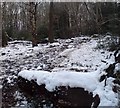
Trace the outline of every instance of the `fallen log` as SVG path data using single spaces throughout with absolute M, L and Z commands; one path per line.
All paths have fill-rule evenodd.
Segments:
M 98 104 L 99 106 L 100 100 L 100 99 L 98 95 L 97 94 L 94 98 L 93 95 L 93 93 L 89 92 L 84 90 L 84 88 L 77 87 L 75 88 L 71 88 L 68 86 L 69 87 L 64 86 L 56 87 L 56 89 L 55 90 L 51 92 L 46 89 L 44 84 L 40 85 L 36 85 L 38 84 L 33 80 L 29 81 L 25 79 L 20 76 L 18 78 L 18 85 L 21 91 L 32 97 L 34 96 L 38 96 L 37 97 L 42 99 L 39 100 L 46 100 L 46 99 L 50 101 L 54 106 L 55 107 L 64 108 L 73 107 L 71 108 L 77 107 L 82 108 L 84 107 L 91 108 L 92 104 L 93 106 L 93 108 L 97 108 Z

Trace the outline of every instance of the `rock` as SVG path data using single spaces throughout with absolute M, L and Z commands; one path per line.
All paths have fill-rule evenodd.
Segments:
M 115 64 L 117 63 L 113 63 L 112 65 L 111 63 L 107 69 L 105 69 L 106 74 L 105 74 L 101 76 L 99 81 L 101 82 L 101 81 L 105 80 L 110 77 L 116 78 L 116 75 L 114 71 L 115 71 Z
M 100 99 L 98 94 L 96 94 L 94 98 L 94 101 L 93 108 L 97 108 L 100 102 Z
M 106 76 L 107 75 L 102 75 L 99 80 L 101 83 L 104 79 L 105 81 Z
M 2 56 L 6 54 L 7 53 L 3 53 L 1 54 Z
M 114 72 L 115 68 L 115 64 L 117 63 L 112 63 L 114 64 L 110 64 L 108 68 L 106 69 L 107 77 L 115 77 Z
M 119 84 L 120 86 L 120 80 L 117 79 L 115 80 L 114 81 L 115 84 Z
M 117 78 L 115 71 L 115 67 L 116 63 L 112 63 L 114 64 L 110 64 L 108 68 L 106 70 L 105 68 L 106 74 L 104 74 L 100 77 L 99 81 L 102 82 L 104 79 L 105 81 L 105 87 L 106 85 L 107 78 L 111 77 L 116 78 Z
M 112 90 L 116 93 L 117 93 L 117 87 L 115 86 L 113 86 Z
M 37 43 L 44 44 L 45 44 L 49 42 L 48 39 L 42 39 L 41 41 L 40 39 L 40 42 Z

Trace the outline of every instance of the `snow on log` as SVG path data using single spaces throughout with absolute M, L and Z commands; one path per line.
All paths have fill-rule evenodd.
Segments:
M 27 95 L 32 97 L 35 96 L 39 97 L 42 100 L 44 100 L 44 102 L 48 101 L 55 107 L 64 108 L 73 107 L 71 108 L 76 107 L 82 108 L 84 107 L 91 108 L 92 104 L 93 106 L 93 108 L 97 108 L 98 104 L 99 106 L 100 100 L 99 95 L 95 95 L 93 98 L 93 93 L 91 92 L 85 91 L 84 88 L 77 87 L 73 88 L 68 87 L 64 86 L 60 86 L 55 89 L 55 90 L 51 92 L 46 89 L 44 84 L 40 85 L 39 85 L 33 80 L 29 81 L 19 76 L 18 79 L 18 84 L 19 88 L 23 91 L 23 93 L 27 94 Z
M 68 86 L 72 88 L 75 87 L 81 87 L 88 91 L 92 92 L 93 91 L 96 89 L 99 82 L 98 81 L 98 77 L 97 79 L 98 75 L 97 74 L 93 72 L 89 73 L 83 73 L 66 71 L 56 72 L 50 72 L 52 73 L 45 71 L 33 71 L 23 70 L 25 71 L 21 71 L 18 75 L 30 81 L 33 80 L 35 80 L 38 85 L 40 85 L 45 84 L 45 88 L 49 91 L 54 91 L 56 87 L 63 86 Z
M 99 98 L 100 96 L 100 106 L 116 106 L 118 103 L 117 94 L 113 92 L 112 88 L 113 86 L 113 82 L 114 78 L 108 78 L 106 84 L 108 85 L 104 86 L 104 81 L 100 82 L 99 83 L 100 73 L 98 71 L 92 72 L 88 72 L 86 73 L 82 72 L 66 71 L 64 70 L 56 72 L 50 72 L 52 73 L 45 71 L 33 71 L 23 70 L 17 75 L 20 77 L 31 82 L 32 81 L 36 82 L 36 84 L 40 86 L 43 85 L 46 90 L 52 93 L 57 90 L 59 90 L 59 86 L 60 87 L 60 91 L 59 95 L 60 94 L 62 93 L 61 89 L 62 91 L 61 87 L 68 87 L 67 92 L 69 94 L 71 94 L 69 91 L 73 90 L 71 89 L 76 89 L 79 88 L 79 90 L 78 91 L 83 92 L 88 92 L 87 95 L 89 98 L 88 94 L 89 96 L 92 92 L 92 99 L 93 97 L 97 97 L 97 93 Z M 76 93 L 76 90 L 73 91 L 72 94 L 74 94 L 72 97 L 70 96 L 68 100 L 73 97 Z M 98 105 L 99 101 L 99 99 L 97 99 L 98 101 L 96 102 Z M 80 88 L 83 89 L 82 91 L 80 89 Z M 82 99 L 82 97 L 79 98 Z M 66 92 L 66 89 L 65 90 Z M 66 101 L 66 98 L 65 99 Z

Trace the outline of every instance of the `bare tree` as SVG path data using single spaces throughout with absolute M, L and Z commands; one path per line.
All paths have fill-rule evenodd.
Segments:
M 0 25 L 0 48 L 2 45 L 2 25 Z M 2 24 L 2 4 L 0 2 L 0 24 Z
M 35 2 L 29 2 L 29 10 L 30 24 L 30 30 L 32 37 L 32 44 L 33 48 L 35 46 L 37 46 L 37 39 L 36 26 L 37 12 L 37 8 L 38 4 Z
M 16 3 L 10 2 L 2 3 L 3 13 L 2 17 L 4 17 L 2 22 L 3 32 L 4 36 L 6 33 L 6 37 L 10 40 L 15 39 L 21 39 L 32 40 L 33 47 L 34 46 L 36 46 L 38 42 L 36 41 L 41 41 L 42 39 L 47 37 L 49 38 L 49 42 L 53 42 L 55 37 L 56 38 L 68 38 L 81 34 L 85 34 L 104 33 L 107 31 L 109 32 L 109 27 L 113 28 L 119 28 L 118 25 L 120 21 L 119 17 L 118 16 L 119 12 L 113 12 L 115 8 L 116 11 L 116 4 L 114 3 L 90 3 L 86 2 L 86 3 L 82 2 L 60 3 L 62 2 L 58 3 L 59 2 L 54 3 L 51 1 L 50 3 L 42 2 L 33 2 L 23 3 L 25 2 L 20 3 L 14 2 Z M 116 32 L 115 30 L 119 33 L 119 30 L 116 29 L 114 30 L 112 31 Z M 110 8 L 113 13 L 113 14 L 107 10 L 109 10 Z M 113 23 L 115 22 L 119 22 L 117 24 Z
M 2 47 L 5 47 L 7 44 L 7 39 L 8 35 L 5 29 L 5 23 L 6 22 L 2 21 L 2 31 L 1 29 L 2 35 Z M 6 3 L 5 1 L 2 5 L 2 14 L 1 12 L 2 16 L 2 19 L 5 19 L 6 11 Z
M 49 17 L 49 41 L 51 44 L 54 40 L 53 27 L 53 13 L 54 9 L 53 2 L 50 2 Z

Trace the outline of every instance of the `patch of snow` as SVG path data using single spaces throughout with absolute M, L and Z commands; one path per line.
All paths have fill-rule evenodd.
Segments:
M 8 60 L 21 59 L 25 57 L 34 56 L 36 56 L 34 55 L 41 51 L 42 52 L 44 52 L 46 48 L 46 46 L 43 46 L 39 44 L 39 45 L 33 48 L 31 43 L 28 41 L 13 41 L 8 43 L 10 44 L 8 46 L 4 48 L 0 48 L 1 56 L 1 60 L 0 58 L 1 62 L 2 60 L 6 60 L 7 59 Z M 26 44 L 27 42 L 27 46 Z
M 120 63 L 117 63 L 115 66 L 115 72 L 120 72 Z
M 105 50 L 100 50 L 96 49 L 98 43 L 97 40 L 93 39 L 86 43 L 83 43 L 76 47 L 72 47 L 75 45 L 72 43 L 70 43 L 68 49 L 63 50 L 63 52 L 61 52 L 55 57 L 56 59 L 51 58 L 51 60 L 55 60 L 55 64 L 60 64 L 53 68 L 51 73 L 47 71 L 36 71 L 30 70 L 32 71 L 24 70 L 19 73 L 19 77 L 20 76 L 28 80 L 35 80 L 38 85 L 45 84 L 46 89 L 50 91 L 56 90 L 55 89 L 55 87 L 58 86 L 64 86 L 77 87 L 81 87 L 88 91 L 93 92 L 94 96 L 95 94 L 99 94 L 101 101 L 100 106 L 116 106 L 118 102 L 117 94 L 112 91 L 113 83 L 112 84 L 113 79 L 111 78 L 110 77 L 107 81 L 107 86 L 104 87 L 104 80 L 103 82 L 99 82 L 99 79 L 101 75 L 105 73 L 104 69 L 106 69 L 109 65 L 110 64 L 114 63 L 115 60 L 114 59 L 113 53 L 110 52 Z M 76 42 L 80 39 L 89 39 L 91 38 L 84 37 L 75 38 L 66 40 L 64 41 L 67 43 L 74 41 L 76 41 Z M 65 40 L 59 40 L 61 43 Z M 75 70 L 81 71 L 79 72 L 75 72 Z M 84 71 L 87 70 L 87 72 Z M 60 57 L 61 59 L 58 58 Z M 57 66 L 62 66 L 60 67 Z
M 69 43 L 73 41 L 71 39 L 67 39 L 65 42 Z
M 98 75 L 98 74 L 94 72 L 88 73 L 81 73 L 69 71 L 53 72 L 49 73 L 51 72 L 43 71 L 33 71 L 23 70 L 25 71 L 21 71 L 18 75 L 30 81 L 31 80 L 33 79 L 34 80 L 35 78 L 38 85 L 44 84 L 46 85 L 46 89 L 50 91 L 56 90 L 55 89 L 55 87 L 58 86 L 63 86 L 78 87 L 82 87 L 90 91 L 94 91 L 92 90 L 96 89 L 96 86 L 98 82 L 98 79 L 96 78 Z M 64 82 L 63 80 L 64 78 Z
M 37 70 L 41 70 L 42 68 L 43 67 L 39 66 L 38 65 Z
M 11 83 L 12 82 L 8 76 L 7 81 L 9 83 Z
M 50 46 L 59 46 L 61 44 L 57 42 L 53 42 L 55 43 L 50 43 Z
M 100 98 L 101 102 L 100 100 L 100 105 L 98 106 L 117 106 L 118 104 L 118 94 L 114 92 L 113 92 L 112 88 L 113 86 L 113 82 L 111 82 L 115 79 L 113 78 L 108 78 L 107 81 L 107 86 L 104 87 L 104 81 L 100 83 L 97 85 L 97 89 L 94 91 L 92 92 L 96 94 L 96 93 L 99 94 Z
M 63 51 L 63 52 L 58 55 L 60 56 L 66 56 L 66 57 L 75 49 L 73 48 L 69 48 L 71 49 L 67 49 Z
M 98 70 L 101 66 L 106 65 L 113 63 L 114 63 L 114 58 L 113 54 L 111 57 L 110 55 L 111 53 L 107 51 L 104 51 L 104 53 L 103 54 L 100 52 L 103 52 L 102 50 L 99 50 L 95 49 L 97 45 L 97 44 L 96 40 L 91 40 L 90 42 L 82 44 L 80 48 L 78 49 L 70 48 L 72 49 L 67 49 L 60 54 L 62 56 L 66 56 L 66 60 L 65 58 L 62 63 L 59 65 L 63 65 L 63 66 L 67 64 L 71 64 L 71 65 L 67 65 L 67 68 L 73 67 L 71 66 L 73 65 L 81 67 L 81 66 L 87 68 L 88 68 L 89 72 L 93 71 Z M 106 63 L 101 61 L 105 60 L 106 62 Z
M 2 89 L 2 87 L 4 86 L 0 85 L 0 89 Z
M 9 42 L 8 46 L 4 48 L 0 48 L 1 56 L 0 62 L 5 61 L 3 60 L 8 60 L 8 62 L 16 62 L 13 65 L 17 65 L 17 67 L 14 66 L 13 67 L 11 63 L 7 63 L 7 68 L 14 72 L 15 71 L 22 70 L 24 70 L 19 73 L 19 75 L 29 80 L 36 79 L 37 84 L 40 85 L 44 83 L 46 84 L 46 88 L 51 91 L 55 89 L 55 86 L 65 85 L 69 85 L 71 87 L 82 87 L 89 91 L 93 91 L 94 94 L 99 94 L 102 101 L 101 101 L 100 105 L 103 106 L 113 106 L 117 105 L 117 94 L 115 94 L 112 90 L 113 82 L 112 84 L 112 79 L 107 80 L 107 85 L 108 86 L 104 87 L 104 81 L 100 83 L 99 81 L 99 77 L 105 72 L 104 69 L 106 69 L 109 65 L 110 64 L 114 63 L 114 59 L 113 52 L 110 52 L 103 49 L 96 49 L 98 42 L 97 38 L 94 39 L 90 37 L 85 36 L 83 37 L 79 37 L 68 39 L 57 39 L 57 42 L 50 44 L 52 43 L 44 44 L 37 44 L 39 45 L 33 48 L 31 42 L 27 41 L 17 41 Z M 50 66 L 47 65 L 53 66 L 51 70 L 52 74 L 47 71 L 38 71 L 36 70 L 41 70 L 46 68 Z M 116 68 L 115 69 L 116 71 L 120 69 L 118 64 L 116 64 Z M 109 42 L 109 36 L 106 37 L 102 39 L 104 40 L 108 40 Z M 9 77 L 8 79 L 8 83 L 11 83 L 12 79 Z M 79 73 L 74 71 L 77 70 L 81 72 Z M 0 69 L 4 72 L 5 72 L 5 69 Z M 84 73 L 85 71 L 86 69 L 88 73 Z M 6 76 L 7 78 L 7 75 L 3 75 Z M 52 47 L 49 46 L 54 46 Z
M 3 77 L 4 76 L 0 76 L 0 81 Z
M 118 57 L 120 53 L 120 49 L 116 55 L 116 57 Z

